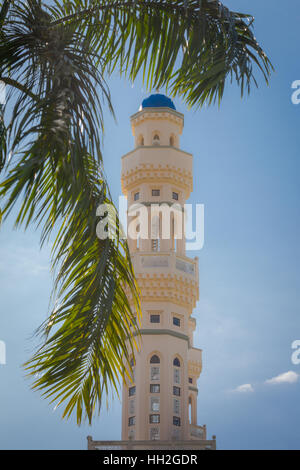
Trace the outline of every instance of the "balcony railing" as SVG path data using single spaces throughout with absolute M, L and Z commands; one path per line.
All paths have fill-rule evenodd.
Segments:
M 176 261 L 176 269 L 180 270 L 186 273 L 190 274 L 194 276 L 195 274 L 195 264 L 192 262 L 188 261 L 184 261 L 181 259 L 177 258 Z
M 192 425 L 191 423 L 190 428 L 190 432 L 191 438 L 195 438 L 201 440 L 206 440 L 206 428 L 205 424 L 204 426 Z
M 216 441 L 214 435 L 212 440 L 199 440 L 177 441 L 161 441 L 157 440 L 149 441 L 133 441 L 135 440 L 127 441 L 93 441 L 92 437 L 88 435 L 88 450 L 110 450 L 114 451 L 119 450 L 216 450 Z
M 164 256 L 158 255 L 154 255 L 156 256 L 145 256 L 141 257 L 141 265 L 148 268 L 155 267 L 169 267 L 170 265 L 169 255 Z
M 184 273 L 197 279 L 198 271 L 198 259 L 190 259 L 186 257 L 178 255 L 175 253 L 158 253 L 150 252 L 146 253 L 135 254 L 131 257 L 134 259 L 134 266 L 137 271 L 152 268 L 166 268 L 167 270 Z

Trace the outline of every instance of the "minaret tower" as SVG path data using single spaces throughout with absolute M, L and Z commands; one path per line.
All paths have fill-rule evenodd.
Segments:
M 192 190 L 193 181 L 192 164 L 192 155 L 180 149 L 180 138 L 184 123 L 184 116 L 177 111 L 172 101 L 164 95 L 155 94 L 144 100 L 139 111 L 131 117 L 131 123 L 135 146 L 133 150 L 122 157 L 122 190 L 128 201 L 128 208 L 135 204 L 141 204 L 148 213 L 149 229 L 148 236 L 128 240 L 136 277 L 140 288 L 142 312 L 140 350 L 135 357 L 133 382 L 128 381 L 123 385 L 122 440 L 135 440 L 186 441 L 194 439 L 206 439 L 206 426 L 197 426 L 197 383 L 202 367 L 201 350 L 193 347 L 193 332 L 197 324 L 191 315 L 199 296 L 198 290 L 198 260 L 186 257 L 183 231 L 184 217 L 180 220 L 172 210 L 174 204 L 182 210 Z M 152 208 L 162 204 L 170 209 L 170 236 L 166 238 L 162 234 L 162 218 L 160 214 L 153 216 Z M 154 225 L 153 217 L 157 217 L 157 230 L 155 235 L 150 230 L 151 221 Z

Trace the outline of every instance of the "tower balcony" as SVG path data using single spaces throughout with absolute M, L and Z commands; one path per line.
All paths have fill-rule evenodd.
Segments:
M 202 350 L 197 348 L 191 347 L 193 348 L 189 348 L 188 353 L 188 370 L 190 375 L 197 377 L 199 377 L 201 373 L 202 369 Z
M 191 439 L 202 440 L 206 440 L 206 425 L 201 426 L 193 424 L 190 424 L 190 437 Z
M 183 255 L 179 255 L 174 252 L 155 252 L 151 251 L 151 252 L 134 253 L 131 255 L 136 273 L 163 273 L 167 274 L 171 272 L 176 274 L 181 275 L 198 282 L 198 258 L 191 259 Z
M 153 301 L 172 302 L 187 307 L 189 315 L 191 314 L 199 297 L 198 268 L 198 258 L 191 259 L 173 252 L 160 252 L 156 253 L 152 252 L 134 253 L 132 256 L 132 259 L 135 273 L 141 292 L 141 299 L 145 301 Z
M 127 196 L 132 189 L 144 183 L 160 183 L 164 184 L 169 183 L 183 190 L 185 194 L 185 199 L 188 199 L 193 187 L 192 166 L 192 155 L 179 149 L 168 146 L 160 146 L 156 147 L 150 146 L 143 146 L 135 149 L 122 157 L 122 170 L 121 181 L 123 194 Z

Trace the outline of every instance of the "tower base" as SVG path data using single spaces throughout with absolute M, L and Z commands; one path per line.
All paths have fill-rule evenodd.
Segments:
M 211 440 L 206 440 L 166 441 L 153 440 L 143 441 L 136 441 L 132 440 L 127 441 L 123 440 L 105 441 L 94 441 L 91 436 L 87 436 L 88 446 L 88 450 L 109 450 L 113 451 L 126 450 L 132 451 L 133 450 L 216 450 L 216 438 L 214 435 Z

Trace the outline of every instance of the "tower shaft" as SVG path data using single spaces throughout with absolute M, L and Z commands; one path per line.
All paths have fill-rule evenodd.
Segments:
M 197 324 L 191 315 L 199 296 L 198 259 L 188 258 L 185 253 L 184 224 L 184 205 L 192 190 L 192 155 L 180 149 L 180 137 L 183 127 L 183 115 L 172 107 L 156 105 L 144 107 L 130 118 L 135 142 L 135 149 L 122 157 L 122 190 L 128 201 L 128 241 L 135 273 L 141 292 L 141 307 L 142 311 L 140 349 L 132 361 L 134 372 L 133 378 L 124 382 L 122 400 L 122 440 L 177 440 L 206 439 L 206 426 L 197 426 L 197 383 L 202 367 L 202 350 L 193 347 L 193 332 Z

